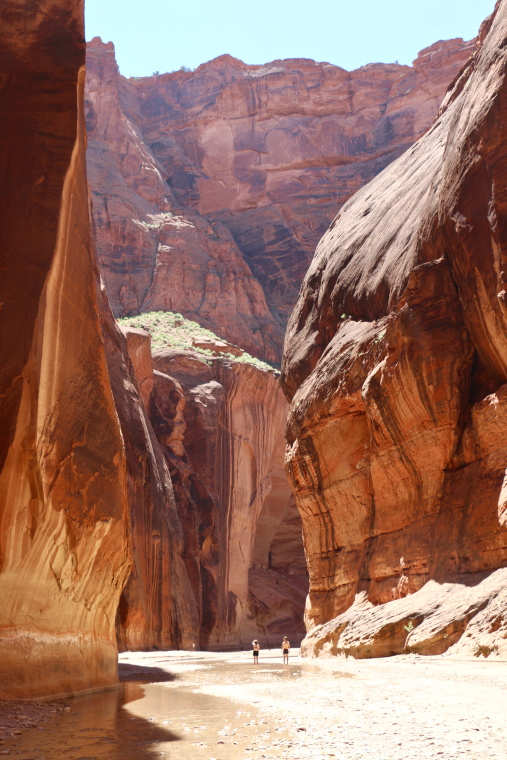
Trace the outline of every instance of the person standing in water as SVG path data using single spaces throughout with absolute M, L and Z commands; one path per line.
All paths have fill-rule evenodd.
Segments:
M 260 648 L 260 646 L 257 640 L 252 641 L 253 653 L 253 658 L 254 664 L 258 664 L 258 659 Z
M 287 638 L 286 636 L 285 636 L 282 642 L 282 648 L 283 662 L 288 664 L 289 659 L 290 643 Z

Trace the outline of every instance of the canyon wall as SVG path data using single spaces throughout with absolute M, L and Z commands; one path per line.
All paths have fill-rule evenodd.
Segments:
M 196 597 L 185 559 L 184 528 L 177 509 L 177 500 L 166 459 L 152 426 L 146 404 L 147 394 L 153 381 L 150 362 L 140 384 L 136 380 L 137 356 L 112 319 L 103 320 L 103 330 L 107 362 L 126 451 L 127 494 L 132 538 L 133 566 L 129 579 L 120 599 L 117 617 L 118 647 L 139 650 L 155 648 L 164 649 L 190 649 L 199 647 L 200 633 L 199 601 Z M 107 315 L 109 308 L 106 301 L 102 312 Z
M 278 643 L 289 630 L 297 641 L 304 635 L 303 613 L 308 584 L 300 524 L 284 469 L 283 438 L 287 405 L 275 373 L 229 359 L 217 357 L 210 359 L 194 351 L 169 348 L 150 351 L 150 336 L 142 330 L 122 327 L 140 398 L 156 438 L 152 446 L 162 453 L 173 485 L 180 528 L 181 556 L 187 575 L 186 602 L 192 607 L 195 636 L 183 642 L 184 647 L 220 649 L 236 646 L 248 647 L 255 636 L 265 645 Z M 174 603 L 145 569 L 147 558 L 145 545 L 153 541 L 151 529 L 144 520 L 134 532 L 136 567 L 120 603 L 118 630 L 120 646 L 127 649 L 178 646 L 164 622 L 173 615 Z M 150 511 L 152 522 L 165 512 L 155 503 Z M 163 557 L 164 538 L 158 527 L 156 537 Z M 156 623 L 150 630 L 145 623 L 146 609 Z M 171 570 L 173 552 L 165 557 L 165 572 Z
M 303 522 L 311 582 L 306 617 L 309 632 L 303 649 L 309 654 L 343 653 L 366 657 L 403 653 L 507 654 L 507 523 L 506 519 L 507 415 L 507 318 L 505 289 L 507 215 L 507 1 L 501 0 L 481 29 L 479 49 L 450 88 L 435 124 L 417 143 L 346 203 L 320 242 L 289 323 L 284 353 L 283 384 L 292 401 L 288 421 L 286 462 Z
M 331 64 L 302 59 L 277 61 L 261 66 L 249 66 L 225 54 L 192 72 L 180 71 L 151 77 L 125 79 L 118 73 L 112 44 L 95 39 L 87 47 L 87 92 L 88 166 L 99 255 L 111 304 L 117 316 L 161 309 L 181 312 L 259 357 L 279 363 L 286 323 L 317 242 L 340 207 L 350 196 L 408 148 L 433 122 L 447 87 L 473 51 L 474 44 L 456 40 L 438 43 L 421 52 L 412 67 L 395 64 L 370 64 L 351 73 Z
M 1 7 L 0 98 L 0 227 L 1 231 L 0 324 L 0 417 L 0 697 L 21 698 L 80 691 L 109 686 L 117 682 L 116 649 L 114 621 L 118 600 L 130 568 L 124 447 L 113 400 L 99 321 L 97 295 L 98 276 L 90 236 L 88 198 L 85 169 L 83 104 L 84 72 L 83 3 L 64 0 L 6 0 Z
M 168 175 L 143 136 L 140 97 L 133 82 L 120 76 L 114 56 L 114 46 L 95 40 L 88 44 L 86 101 L 88 149 L 87 160 L 97 247 L 110 302 L 116 315 L 122 315 L 161 310 L 180 312 L 217 332 L 252 353 L 279 362 L 284 332 L 271 315 L 262 289 L 250 270 L 227 227 L 204 217 L 192 208 L 183 208 L 176 200 L 168 183 Z

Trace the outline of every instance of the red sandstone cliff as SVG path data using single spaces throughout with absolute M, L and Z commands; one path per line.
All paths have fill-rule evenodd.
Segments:
M 90 233 L 84 153 L 82 4 L 70 7 L 62 0 L 46 0 L 35 5 L 7 3 L 2 10 L 3 53 L 0 57 L 0 115 L 2 274 L 0 285 L 0 338 L 4 360 L 0 372 L 0 608 L 1 696 L 22 698 L 106 687 L 116 683 L 115 614 L 122 646 L 193 647 L 201 643 L 222 646 L 256 635 L 280 635 L 288 621 L 297 630 L 307 589 L 299 524 L 283 473 L 280 442 L 286 405 L 273 374 L 219 363 L 220 380 L 213 387 L 223 403 L 201 422 L 225 444 L 222 452 L 210 447 L 204 457 L 177 408 L 172 417 L 173 393 L 179 382 L 152 370 L 150 358 L 138 382 L 139 360 L 135 348 L 117 330 L 104 293 L 98 291 L 98 275 Z M 188 393 L 206 394 L 208 386 L 198 382 Z M 268 353 L 268 327 L 262 335 L 262 351 Z M 191 467 L 199 471 L 210 490 L 203 486 Z M 261 288 L 255 285 L 260 304 L 264 303 Z M 150 397 L 157 406 L 150 416 Z M 249 271 L 240 261 L 239 274 Z
M 166 471 L 170 474 L 175 494 L 177 515 L 170 517 L 170 525 L 179 524 L 180 553 L 188 579 L 185 599 L 193 614 L 194 646 L 215 649 L 248 644 L 256 636 L 264 645 L 277 643 L 289 626 L 295 640 L 304 636 L 303 613 L 308 584 L 299 519 L 284 471 L 283 436 L 287 406 L 275 373 L 224 358 L 207 359 L 196 352 L 160 348 L 151 356 L 149 335 L 142 330 L 124 328 L 128 351 L 150 428 L 154 431 L 153 449 L 161 453 Z M 121 600 L 118 624 L 120 645 L 127 649 L 180 646 L 191 647 L 190 629 L 179 644 L 168 621 L 173 618 L 180 627 L 185 617 L 174 613 L 174 599 L 162 588 L 164 574 L 171 573 L 176 554 L 157 527 L 155 541 L 159 544 L 160 576 L 153 578 L 148 570 L 149 556 L 146 551 L 154 539 L 153 528 L 139 512 L 134 530 L 135 571 Z M 150 508 L 151 521 L 166 522 L 163 502 Z M 152 617 L 152 627 L 146 626 L 146 617 Z
M 364 658 L 408 651 L 432 654 L 448 650 L 475 655 L 507 652 L 507 535 L 505 481 L 507 462 L 507 317 L 505 296 L 507 163 L 507 1 L 501 0 L 492 19 L 483 24 L 480 48 L 447 94 L 437 122 L 416 144 L 346 204 L 320 242 L 289 324 L 283 366 L 284 387 L 292 400 L 288 423 L 287 465 L 303 520 L 311 584 L 307 613 L 307 652 L 344 652 Z
M 117 316 L 161 309 L 180 312 L 204 325 L 214 329 L 235 344 L 240 344 L 248 351 L 272 361 L 278 361 L 284 332 L 269 311 L 262 288 L 255 278 L 228 230 L 223 224 L 206 219 L 193 209 L 180 206 L 169 187 L 167 173 L 143 137 L 140 96 L 132 82 L 120 76 L 114 57 L 114 47 L 95 40 L 88 44 L 87 63 L 87 163 L 98 252 L 110 302 Z
M 1 231 L 0 324 L 0 628 L 0 696 L 22 698 L 110 686 L 117 681 L 114 616 L 130 566 L 124 448 L 110 386 L 100 328 L 97 299 L 98 276 L 90 236 L 84 148 L 83 90 L 84 76 L 83 2 L 5 0 L 0 10 L 0 227 Z
M 421 52 L 412 67 L 374 63 L 350 73 L 334 65 L 304 59 L 277 61 L 261 66 L 248 66 L 229 56 L 222 56 L 190 72 L 176 72 L 155 77 L 126 80 L 117 73 L 113 46 L 94 39 L 88 46 L 87 68 L 88 130 L 88 164 L 99 253 L 110 299 L 116 315 L 163 309 L 180 311 L 255 354 L 271 360 L 280 360 L 283 330 L 317 242 L 343 202 L 405 150 L 433 123 L 446 88 L 473 51 L 473 44 L 457 40 L 438 43 Z
M 103 323 L 107 362 L 126 451 L 127 490 L 132 538 L 133 567 L 119 603 L 117 618 L 118 644 L 121 649 L 182 649 L 199 648 L 201 620 L 199 614 L 200 601 L 193 585 L 193 576 L 189 573 L 185 556 L 185 517 L 183 505 L 179 504 L 165 455 L 153 429 L 146 404 L 151 387 L 137 381 L 138 359 L 132 349 L 132 341 L 126 341 L 114 323 L 106 319 Z M 149 360 L 146 374 L 140 376 L 153 385 L 152 365 Z

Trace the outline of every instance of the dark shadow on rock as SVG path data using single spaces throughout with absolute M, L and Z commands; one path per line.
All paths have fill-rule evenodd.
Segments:
M 496 569 L 495 569 L 474 573 L 449 573 L 444 571 L 440 572 L 435 572 L 433 579 L 440 584 L 457 584 L 462 586 L 471 588 L 479 585 L 492 574 L 496 572 Z
M 135 681 L 147 683 L 155 683 L 175 681 L 178 677 L 174 674 L 166 671 L 160 667 L 131 665 L 126 663 L 118 663 L 118 677 L 121 682 L 128 681 Z

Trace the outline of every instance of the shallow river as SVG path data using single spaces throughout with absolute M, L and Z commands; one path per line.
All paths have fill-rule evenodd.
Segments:
M 249 652 L 224 654 L 175 652 L 125 653 L 120 656 L 120 675 L 124 681 L 118 689 L 65 700 L 71 711 L 55 716 L 54 721 L 23 732 L 18 738 L 9 737 L 1 746 L 0 754 L 19 760 L 507 760 L 507 732 L 504 724 L 507 705 L 507 662 L 411 656 L 370 661 L 343 660 L 307 661 L 294 656 L 288 666 L 283 665 L 279 651 L 262 652 L 258 667 L 253 665 Z
M 21 760 L 153 760 L 157 758 L 171 760 L 236 760 L 251 751 L 252 741 L 258 746 L 264 736 L 270 743 L 276 738 L 280 744 L 280 758 L 287 740 L 285 728 L 278 726 L 276 720 L 267 720 L 253 705 L 241 706 L 228 699 L 199 693 L 197 689 L 201 683 L 216 682 L 249 684 L 282 679 L 290 685 L 292 679 L 301 677 L 302 665 L 283 665 L 279 657 L 269 659 L 254 666 L 249 655 L 243 653 L 231 661 L 208 660 L 175 663 L 157 657 L 158 667 L 137 667 L 120 663 L 120 675 L 127 679 L 131 676 L 136 680 L 125 680 L 118 689 L 94 693 L 66 700 L 71 710 L 44 728 L 31 728 L 17 739 L 6 743 L 3 747 L 10 750 L 9 757 Z M 168 679 L 161 683 L 146 683 L 160 678 Z M 164 673 L 159 664 L 169 671 Z

